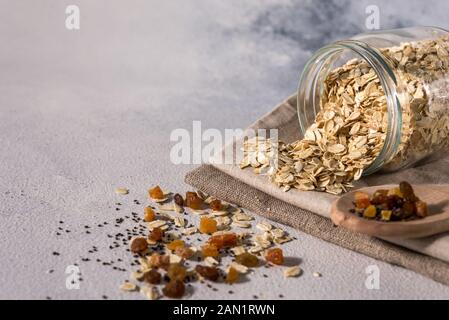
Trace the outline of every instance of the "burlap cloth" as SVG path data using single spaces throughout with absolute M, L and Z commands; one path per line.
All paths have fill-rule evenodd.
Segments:
M 242 170 L 236 165 L 203 165 L 188 173 L 185 178 L 186 182 L 202 191 L 246 208 L 266 218 L 288 225 L 319 238 L 377 259 L 412 270 L 429 277 L 439 282 L 449 285 L 449 233 L 440 234 L 430 237 L 418 239 L 381 239 L 353 232 L 340 227 L 335 227 L 329 218 L 329 208 L 336 196 L 320 192 L 305 192 L 297 190 L 291 190 L 287 193 L 283 192 L 275 186 L 268 182 L 267 177 L 254 174 L 251 168 Z M 428 183 L 445 184 L 449 183 L 449 158 L 391 174 L 376 174 L 363 178 L 357 183 L 356 187 L 394 183 L 406 180 L 412 183 Z M 300 134 L 296 111 L 296 97 L 292 96 L 277 106 L 274 110 L 257 121 L 250 128 L 255 129 L 259 128 L 266 129 L 277 128 L 279 132 L 279 139 L 285 142 L 290 142 L 299 138 Z

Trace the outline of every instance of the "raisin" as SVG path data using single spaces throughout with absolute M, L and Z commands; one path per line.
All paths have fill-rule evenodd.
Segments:
M 151 284 L 160 284 L 162 277 L 160 273 L 155 269 L 151 269 L 151 270 L 145 273 L 144 278 L 145 281 Z
M 221 211 L 223 208 L 223 206 L 220 200 L 216 199 L 216 200 L 211 201 L 209 205 L 212 210 L 215 211 Z
M 236 256 L 236 262 L 243 265 L 247 267 L 257 267 L 259 263 L 259 261 L 258 257 L 250 253 L 246 252 Z
M 392 210 L 400 208 L 403 206 L 403 199 L 396 195 L 388 195 L 387 198 L 385 205 L 382 207 L 389 210 Z
M 203 200 L 194 192 L 187 192 L 186 195 L 186 205 L 192 209 L 197 210 L 201 209 L 201 208 L 203 204 Z
M 278 248 L 274 248 L 268 250 L 265 255 L 265 259 L 269 262 L 277 265 L 281 265 L 284 263 L 284 259 L 282 249 Z
M 147 249 L 148 245 L 147 240 L 143 237 L 137 237 L 133 239 L 132 238 L 130 245 L 130 250 L 135 253 L 139 253 L 144 251 Z
M 165 286 L 162 290 L 164 295 L 167 297 L 172 298 L 181 298 L 184 294 L 185 290 L 185 286 L 183 282 L 184 281 L 177 280 L 173 280 L 168 283 Z
M 415 214 L 416 210 L 415 204 L 413 202 L 409 201 L 405 201 L 401 209 L 401 213 L 403 218 L 405 219 L 410 217 Z
M 179 247 L 185 247 L 185 242 L 183 240 L 177 239 L 175 240 L 174 240 L 168 244 L 167 243 L 167 248 L 170 250 L 174 251 Z
M 151 267 L 158 268 L 166 269 L 169 267 L 170 263 L 170 259 L 168 255 L 161 255 L 158 253 L 153 253 L 148 260 L 149 260 L 149 264 Z
M 413 188 L 408 182 L 404 181 L 402 181 L 399 185 L 400 192 L 402 193 L 404 199 L 407 201 L 415 202 L 419 200 L 416 196 L 415 196 Z
M 355 192 L 354 195 L 355 204 L 356 208 L 363 209 L 367 208 L 370 204 L 370 201 L 369 196 L 367 193 L 363 192 Z
M 239 272 L 235 269 L 236 268 L 230 267 L 226 277 L 225 281 L 230 284 L 234 283 L 238 280 L 239 276 Z
M 195 271 L 204 278 L 211 281 L 217 281 L 219 277 L 219 272 L 217 268 L 215 267 L 211 267 L 199 265 L 198 264 L 195 268 Z
M 206 217 L 202 217 L 200 221 L 199 231 L 202 233 L 207 233 L 211 234 L 217 231 L 217 221 L 211 218 Z
M 153 241 L 158 242 L 162 240 L 163 236 L 164 233 L 162 229 L 158 228 L 154 228 L 151 232 L 149 236 L 149 239 Z
M 188 259 L 190 258 L 194 255 L 194 251 L 188 247 L 180 246 L 175 249 L 175 254 L 184 259 Z
M 219 256 L 219 252 L 217 247 L 215 245 L 209 244 L 205 244 L 207 245 L 202 246 L 202 256 L 205 257 L 217 257 Z
M 208 241 L 208 243 L 215 245 L 218 249 L 229 247 L 235 247 L 237 244 L 238 238 L 236 234 L 234 233 L 223 233 L 225 234 L 215 235 L 210 237 Z
M 171 281 L 173 280 L 177 280 L 184 281 L 185 278 L 187 273 L 186 268 L 181 265 L 177 263 L 175 264 L 171 264 L 168 269 L 167 274 Z
M 155 214 L 154 210 L 150 207 L 145 207 L 144 212 L 144 221 L 146 222 L 150 222 L 154 220 L 155 220 Z
M 174 195 L 174 201 L 177 205 L 182 206 L 184 206 L 184 201 L 183 197 L 179 194 L 178 193 Z
M 423 218 L 427 216 L 428 214 L 428 207 L 426 202 L 421 201 L 417 201 L 415 205 L 416 205 L 416 215 L 419 217 Z
M 159 186 L 155 186 L 149 190 L 149 194 L 150 198 L 155 199 L 162 199 L 164 198 L 164 194 L 160 187 Z

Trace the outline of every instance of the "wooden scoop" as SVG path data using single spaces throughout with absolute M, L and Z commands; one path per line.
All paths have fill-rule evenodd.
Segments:
M 347 193 L 339 198 L 332 204 L 331 211 L 331 218 L 334 224 L 358 232 L 374 236 L 396 238 L 417 238 L 424 237 L 444 232 L 449 230 L 449 185 L 417 185 L 413 186 L 416 195 L 423 201 L 427 202 L 430 215 L 424 218 L 410 221 L 384 222 L 373 220 L 360 217 L 349 211 L 354 208 L 354 193 L 357 191 L 362 191 L 372 195 L 377 189 L 390 189 L 398 185 L 385 185 L 364 188 Z

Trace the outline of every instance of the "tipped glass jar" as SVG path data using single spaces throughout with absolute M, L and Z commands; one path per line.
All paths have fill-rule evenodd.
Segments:
M 304 139 L 316 144 L 321 150 L 325 160 L 326 157 L 342 170 L 354 172 L 356 181 L 360 174 L 370 174 L 380 170 L 392 171 L 413 165 L 423 160 L 436 159 L 446 155 L 449 149 L 449 32 L 435 27 L 417 27 L 361 34 L 348 40 L 338 41 L 318 50 L 308 62 L 301 76 L 298 92 L 298 113 L 300 126 Z

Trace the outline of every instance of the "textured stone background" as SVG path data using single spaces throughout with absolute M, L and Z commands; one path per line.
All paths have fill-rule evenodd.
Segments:
M 133 198 L 145 200 L 145 189 L 157 182 L 170 190 L 187 191 L 182 176 L 193 166 L 174 166 L 169 161 L 169 134 L 175 128 L 191 129 L 192 120 L 201 120 L 204 128 L 243 128 L 268 111 L 278 102 L 295 90 L 299 73 L 306 59 L 323 44 L 364 31 L 366 4 L 379 4 L 382 28 L 421 25 L 436 25 L 449 28 L 447 13 L 449 6 L 445 1 L 319 1 L 256 0 L 110 1 L 0 1 L 0 68 L 0 299 L 32 298 L 97 299 L 105 295 L 111 298 L 140 298 L 139 294 L 125 295 L 118 291 L 118 285 L 129 275 L 92 261 L 82 262 L 83 257 L 129 261 L 130 257 L 123 249 L 108 250 L 111 241 L 106 234 L 117 230 L 112 226 L 97 229 L 96 224 L 142 208 L 132 205 Z M 227 295 L 228 287 L 217 285 L 218 292 L 197 284 L 189 298 L 234 298 L 251 299 L 253 295 L 273 300 L 282 294 L 287 298 L 376 298 L 391 299 L 414 298 L 448 298 L 449 288 L 413 273 L 351 252 L 287 228 L 298 240 L 286 246 L 286 255 L 301 258 L 302 278 L 286 281 L 278 269 L 260 270 L 250 280 L 233 287 L 234 295 Z M 81 31 L 65 30 L 65 6 L 75 3 L 81 8 Z M 66 290 L 65 267 L 76 262 L 80 265 L 83 280 L 79 290 Z M 365 289 L 365 267 L 376 263 L 381 271 L 381 290 Z M 113 193 L 115 186 L 128 186 L 132 192 L 127 198 L 120 198 Z M 64 220 L 64 231 L 57 237 L 59 220 Z M 113 210 L 117 200 L 124 204 L 121 212 Z M 93 226 L 91 235 L 83 233 L 85 224 Z M 93 244 L 99 252 L 90 256 L 87 252 Z M 311 276 L 314 271 L 320 271 L 324 277 L 317 279 Z M 59 251 L 61 256 L 52 256 L 53 251 Z

